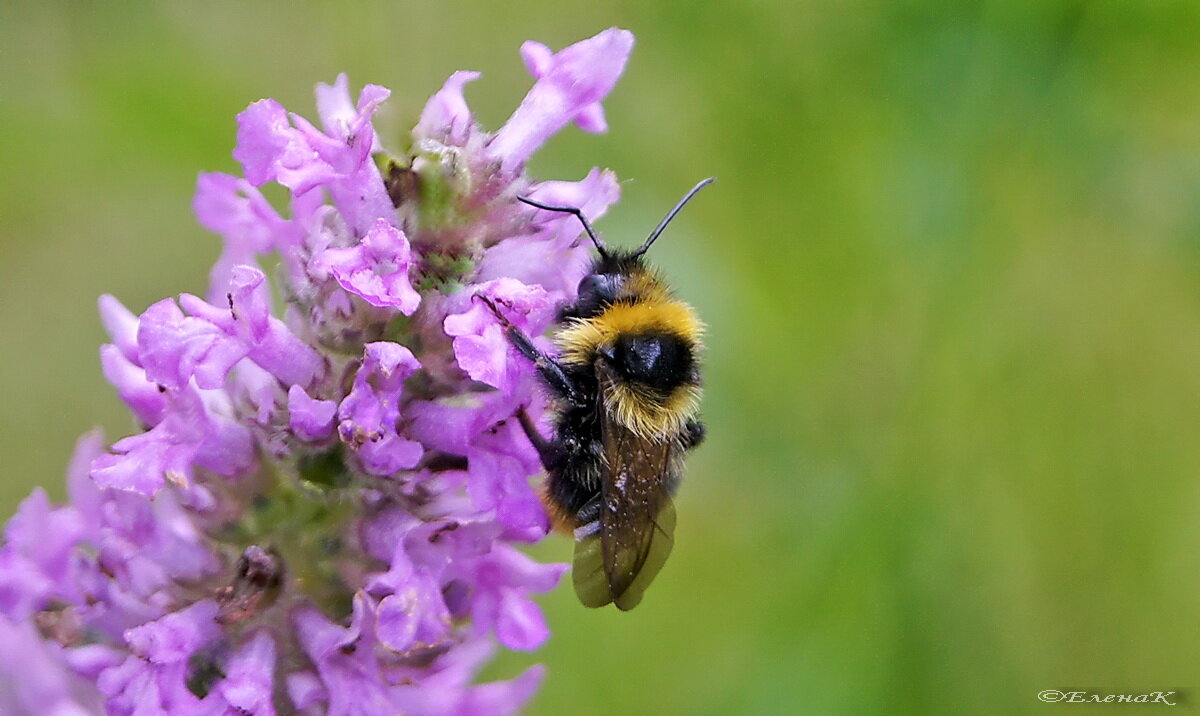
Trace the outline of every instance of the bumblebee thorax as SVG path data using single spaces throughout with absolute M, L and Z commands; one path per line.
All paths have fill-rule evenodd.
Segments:
M 616 300 L 601 306 L 592 315 L 571 317 L 557 335 L 561 361 L 566 365 L 590 368 L 596 372 L 604 404 L 617 420 L 636 433 L 649 437 L 676 434 L 696 412 L 700 395 L 698 363 L 703 327 L 689 305 L 675 299 L 649 274 L 640 272 L 621 277 Z

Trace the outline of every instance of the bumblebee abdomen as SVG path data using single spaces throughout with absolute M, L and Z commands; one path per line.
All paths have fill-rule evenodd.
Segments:
M 554 524 L 557 529 L 568 533 L 579 527 L 578 513 L 599 493 L 602 467 L 602 437 L 597 403 L 565 408 L 556 416 L 553 442 L 555 457 L 552 463 L 546 465 L 547 479 L 544 488 L 546 502 L 551 509 Z M 591 395 L 597 395 L 593 386 Z

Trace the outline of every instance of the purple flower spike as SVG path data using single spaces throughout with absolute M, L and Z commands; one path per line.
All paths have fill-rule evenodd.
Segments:
M 368 85 L 363 88 L 356 106 L 351 106 L 347 76 L 342 73 L 333 86 L 319 84 L 316 91 L 319 113 L 327 133 L 319 132 L 303 118 L 293 115 L 295 125 L 318 155 L 335 173 L 335 179 L 324 184 L 343 218 L 356 236 L 361 236 L 379 218 L 393 221 L 394 209 L 385 189 L 378 170 L 370 156 L 377 143 L 371 119 L 380 104 L 390 96 L 390 90 L 377 85 Z
M 302 440 L 309 442 L 320 442 L 329 438 L 333 432 L 338 406 L 336 402 L 311 398 L 300 385 L 293 385 L 288 394 L 288 408 L 290 416 L 290 425 L 295 434 Z
M 219 173 L 202 173 L 198 179 L 193 209 L 200 224 L 224 238 L 224 249 L 210 275 L 209 301 L 219 301 L 224 295 L 234 267 L 240 264 L 255 265 L 256 257 L 280 246 L 295 243 L 296 226 L 279 216 L 253 184 L 241 178 Z
M 489 148 L 491 155 L 501 159 L 504 171 L 516 171 L 553 134 L 570 122 L 581 119 L 585 129 L 599 130 L 606 127 L 599 103 L 612 89 L 623 70 L 633 45 L 633 34 L 615 27 L 571 46 L 554 55 L 541 43 L 527 43 L 521 50 L 527 66 L 537 81 L 522 103 L 495 137 Z
M 116 387 L 120 396 L 139 421 L 151 428 L 162 421 L 166 405 L 166 399 L 158 384 L 147 379 L 145 371 L 127 359 L 117 346 L 109 344 L 101 347 L 100 354 L 103 374 L 108 381 Z
M 445 321 L 445 332 L 454 338 L 454 351 L 460 366 L 474 379 L 507 392 L 515 386 L 523 372 L 521 358 L 504 335 L 500 322 L 483 301 L 474 301 L 465 312 L 448 317 Z M 553 316 L 553 307 L 544 289 L 537 285 L 529 286 L 509 278 L 500 278 L 477 287 L 477 295 L 488 299 L 498 306 L 512 324 L 532 335 L 543 333 Z
M 151 496 L 168 481 L 184 487 L 191 485 L 194 467 L 202 467 L 221 475 L 234 476 L 247 472 L 255 463 L 252 439 L 247 429 L 227 418 L 210 412 L 199 391 L 192 385 L 170 395 L 167 415 L 163 422 L 147 432 L 118 441 L 112 447 L 116 454 L 100 456 L 93 464 L 92 476 L 101 486 L 132 491 Z
M 375 134 L 370 122 L 371 116 L 381 103 L 390 96 L 390 91 L 378 85 L 367 85 L 363 89 L 356 107 L 350 100 L 348 76 L 343 73 L 338 76 L 333 85 L 317 84 L 316 93 L 318 113 L 329 136 L 357 147 L 359 157 L 367 157 L 375 142 Z
M 454 73 L 426 105 L 414 133 L 420 136 L 437 136 L 449 145 L 465 145 L 474 120 L 463 95 L 464 85 L 481 77 L 481 72 L 461 71 Z
M 140 366 L 137 342 L 138 318 L 116 299 L 112 295 L 101 295 L 98 301 L 101 320 L 112 339 L 114 344 L 128 361 Z
M 504 426 L 495 426 L 475 437 L 467 450 L 468 468 L 468 493 L 477 508 L 484 511 L 494 512 L 496 519 L 508 529 L 508 538 L 518 541 L 538 541 L 549 529 L 548 519 L 539 499 L 528 483 L 527 476 L 538 471 L 540 463 L 536 453 L 530 446 L 527 438 L 518 426 L 505 422 Z
M 57 716 L 84 716 L 100 711 L 100 695 L 90 688 L 84 679 L 73 673 L 64 656 L 61 645 L 43 640 L 31 622 L 10 620 L 0 615 L 0 714 L 53 714 Z
M 124 638 L 133 654 L 153 664 L 161 665 L 178 663 L 186 660 L 194 653 L 214 640 L 220 632 L 215 620 L 218 613 L 218 606 L 213 601 L 200 601 L 181 611 L 167 615 L 161 619 L 127 631 Z
M 186 316 L 173 299 L 165 299 L 148 308 L 139 320 L 138 339 L 138 354 L 148 379 L 165 388 L 182 389 L 193 377 L 200 388 L 215 389 L 223 387 L 227 375 L 234 365 L 245 356 L 247 350 L 223 332 L 219 326 L 197 317 Z
M 355 596 L 353 616 L 347 629 L 329 622 L 323 615 L 311 610 L 303 610 L 295 616 L 297 632 L 306 653 L 315 665 L 325 688 L 328 716 L 346 716 L 369 713 L 388 713 L 391 702 L 380 666 L 373 653 L 374 639 L 374 627 L 371 610 L 365 597 Z
M 488 249 L 479 265 L 479 279 L 483 281 L 507 277 L 517 279 L 527 284 L 536 284 L 547 290 L 556 303 L 566 302 L 574 299 L 578 283 L 589 270 L 594 252 L 591 242 L 583 233 L 579 221 L 573 215 L 540 211 L 535 214 L 537 233 L 504 241 Z M 620 189 L 613 172 L 594 169 L 579 182 L 545 181 L 530 192 L 532 198 L 551 205 L 579 207 L 590 221 L 596 222 L 619 197 Z
M 283 321 L 271 316 L 265 275 L 257 269 L 247 266 L 238 266 L 233 269 L 227 297 L 227 306 L 218 308 L 188 294 L 181 296 L 180 302 L 189 312 L 220 330 L 227 339 L 227 346 L 220 353 L 225 359 L 247 357 L 285 384 L 310 385 L 324 370 L 322 358 L 316 351 L 291 333 Z M 220 386 L 212 384 L 208 383 L 200 386 L 211 388 Z
M 395 429 L 399 418 L 399 399 L 405 379 L 421 367 L 408 349 L 393 343 L 380 342 L 366 345 L 363 363 L 352 390 L 339 409 L 339 433 L 343 441 L 356 451 L 366 471 L 373 475 L 387 476 L 400 470 L 414 467 L 420 459 L 423 451 L 420 443 L 400 437 Z
M 545 669 L 539 665 L 530 668 L 512 681 L 482 685 L 471 690 L 455 712 L 464 716 L 502 716 L 515 713 L 533 696 L 545 675 Z
M 17 618 L 25 618 L 40 609 L 42 603 L 55 595 L 60 585 L 66 584 L 69 591 L 74 566 L 71 557 L 75 547 L 86 533 L 86 523 L 77 510 L 52 510 L 45 492 L 37 487 L 34 492 L 23 501 L 4 532 L 4 546 L 0 548 L 0 607 L 6 613 Z
M 269 181 L 277 181 L 300 195 L 332 179 L 334 175 L 333 169 L 323 162 L 299 131 L 291 127 L 286 110 L 277 101 L 266 99 L 253 104 L 238 117 L 238 144 L 233 157 L 242 163 L 248 181 L 257 187 Z
M 478 72 L 455 72 L 429 101 L 408 139 L 379 136 L 372 121 L 390 91 L 367 84 L 354 99 L 346 76 L 316 88 L 317 125 L 268 99 L 253 103 L 237 117 L 236 157 L 245 175 L 200 174 L 193 205 L 198 221 L 224 241 L 205 298 L 186 293 L 154 303 L 136 315 L 111 296 L 100 298 L 100 316 L 112 340 L 100 349 L 102 371 L 138 422 L 136 430 L 109 445 L 97 432 L 81 438 L 68 472 L 69 503 L 55 506 L 40 488 L 22 502 L 0 541 L 0 713 L 144 714 L 512 714 L 523 708 L 546 672 L 534 665 L 508 681 L 478 684 L 478 674 L 496 649 L 535 651 L 551 629 L 534 597 L 555 588 L 567 565 L 536 563 L 517 548 L 545 537 L 550 525 L 535 482 L 543 466 L 520 421 L 540 422 L 550 412 L 535 371 L 504 334 L 515 325 L 548 350 L 544 334 L 595 255 L 575 218 L 515 202 L 517 194 L 576 207 L 595 220 L 619 197 L 616 176 L 598 168 L 579 181 L 539 181 L 523 173 L 532 151 L 570 121 L 591 132 L 606 128 L 601 102 L 625 66 L 633 36 L 614 28 L 555 53 L 531 41 L 520 52 L 536 83 L 504 128 L 494 136 L 477 124 L 462 91 Z M 258 186 L 279 183 L 290 196 L 273 207 Z M 262 255 L 278 256 L 279 270 L 270 274 L 258 265 Z
M 229 662 L 225 670 L 228 677 L 220 682 L 217 688 L 224 700 L 240 714 L 255 716 L 275 716 L 272 687 L 274 670 L 276 665 L 275 645 L 271 637 L 265 632 L 257 632 Z
M 521 54 L 527 70 L 536 79 L 540 79 L 549 73 L 554 69 L 554 54 L 547 45 L 535 41 L 526 41 L 521 48 Z M 602 106 L 598 102 L 583 107 L 573 120 L 582 130 L 594 133 L 602 133 L 608 130 Z
M 477 629 L 494 628 L 502 644 L 512 649 L 531 650 L 538 648 L 550 635 L 539 608 L 527 598 L 526 593 L 546 591 L 554 587 L 566 569 L 566 565 L 538 565 L 511 548 L 503 547 L 495 550 L 476 564 L 476 577 L 483 586 L 473 604 L 473 617 Z
M 362 298 L 373 306 L 398 309 L 402 314 L 411 315 L 420 303 L 420 296 L 413 288 L 408 275 L 411 263 L 409 242 L 405 235 L 382 219 L 378 219 L 359 245 L 347 248 L 335 248 L 326 250 L 317 261 L 318 266 L 327 270 L 342 288 Z

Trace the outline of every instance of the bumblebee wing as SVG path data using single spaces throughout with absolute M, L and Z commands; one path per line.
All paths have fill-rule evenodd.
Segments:
M 605 542 L 600 532 L 581 539 L 576 544 L 572 571 L 575 591 L 582 604 L 588 607 L 601 607 L 613 602 L 622 610 L 630 610 L 639 603 L 645 590 L 660 570 L 672 550 L 676 515 L 674 507 L 668 498 L 655 521 L 652 532 L 647 532 L 644 537 L 645 541 L 637 550 L 624 552 L 616 549 L 618 558 L 610 570 L 605 565 Z M 640 561 L 640 568 L 623 565 Z M 629 555 L 625 560 L 621 555 Z
M 595 608 L 604 606 L 612 602 L 613 598 L 604 564 L 604 555 L 599 532 L 598 512 L 594 512 L 597 516 L 596 520 L 583 525 L 575 530 L 576 541 L 572 569 L 573 584 L 577 597 L 584 606 Z M 586 512 L 590 507 L 594 511 L 599 509 L 602 500 L 598 494 L 581 512 Z
M 605 415 L 602 421 L 604 464 L 601 470 L 601 491 L 597 497 L 580 511 L 584 524 L 577 530 L 573 577 L 576 592 L 584 606 L 597 607 L 613 602 L 622 610 L 631 609 L 639 603 L 645 590 L 664 564 L 672 549 L 676 514 L 669 495 L 669 486 L 675 482 L 680 451 L 675 440 L 656 441 L 639 436 Z

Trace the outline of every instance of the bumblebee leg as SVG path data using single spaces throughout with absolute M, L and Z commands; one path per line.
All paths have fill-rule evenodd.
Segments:
M 562 454 L 560 450 L 556 448 L 552 442 L 543 437 L 529 416 L 525 407 L 521 407 L 516 414 L 522 428 L 538 454 L 544 469 L 549 470 L 561 460 Z
M 706 430 L 703 424 L 695 420 L 689 420 L 684 427 L 684 434 L 681 441 L 683 449 L 689 450 L 694 448 L 703 442 L 706 434 Z
M 527 335 L 514 326 L 508 326 L 506 330 L 506 334 L 510 341 L 519 352 L 533 362 L 535 366 L 545 381 L 568 402 L 574 405 L 582 405 L 585 401 L 581 392 L 559 363 L 539 350 Z
M 476 294 L 475 298 L 482 300 L 496 316 L 504 328 L 506 337 L 520 353 L 533 362 L 545 381 L 568 402 L 575 405 L 582 405 L 585 401 L 582 393 L 560 364 L 537 348 L 530 337 L 513 324 L 508 318 L 501 313 L 493 301 L 488 297 Z
M 577 518 L 582 525 L 599 519 L 601 508 L 601 497 L 597 495 L 583 506 L 577 513 Z
M 573 535 L 576 541 L 580 541 L 598 532 L 600 528 L 599 518 L 602 506 L 602 501 L 600 495 L 596 495 L 576 513 L 576 522 L 577 526 L 573 531 Z

